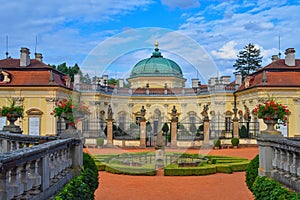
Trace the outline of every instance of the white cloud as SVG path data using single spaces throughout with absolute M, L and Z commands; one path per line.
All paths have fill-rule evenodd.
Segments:
M 237 55 L 238 51 L 233 47 L 235 47 L 237 43 L 234 41 L 230 41 L 225 44 L 217 51 L 214 50 L 210 53 L 213 53 L 211 54 L 218 58 L 227 59 L 235 59 Z

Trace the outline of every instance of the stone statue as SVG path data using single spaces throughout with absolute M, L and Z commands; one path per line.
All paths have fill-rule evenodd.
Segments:
M 209 119 L 208 114 L 208 112 L 209 108 L 207 104 L 203 106 L 203 111 L 201 113 L 204 118 L 204 120 L 208 120 Z
M 142 106 L 141 113 L 142 116 L 145 116 L 146 108 L 145 110 L 144 106 Z
M 142 119 L 146 119 L 145 118 L 146 109 L 145 109 L 143 105 L 141 111 L 140 109 L 141 113 Z
M 172 114 L 172 121 L 177 121 L 177 116 L 176 118 L 177 112 L 177 110 L 174 104 L 172 111 L 171 116 Z
M 112 119 L 113 118 L 113 114 L 112 109 L 110 104 L 108 107 L 108 112 L 107 110 L 108 114 L 107 112 L 108 118 L 108 119 Z

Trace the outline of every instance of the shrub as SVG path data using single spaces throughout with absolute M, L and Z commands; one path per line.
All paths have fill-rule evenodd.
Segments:
M 171 134 L 169 133 L 167 133 L 167 141 L 170 142 L 171 142 Z
M 73 179 L 68 183 L 65 186 L 62 191 L 61 190 L 57 196 L 55 196 L 54 200 L 75 200 L 79 199 L 92 200 L 94 199 L 94 192 L 98 187 L 99 182 L 98 181 L 98 170 L 96 165 L 94 161 L 91 156 L 85 153 L 83 153 L 83 169 L 80 175 Z
M 266 177 L 260 177 L 258 176 L 255 181 L 252 188 L 253 189 L 253 193 L 256 199 L 263 200 L 270 200 L 268 199 L 277 200 L 293 200 L 300 199 L 300 195 L 293 192 L 289 192 L 289 190 L 285 188 L 282 187 L 277 181 L 270 179 Z
M 234 146 L 238 146 L 239 144 L 239 139 L 237 138 L 232 138 L 231 140 L 231 144 Z
M 104 139 L 102 138 L 97 138 L 97 142 L 96 140 L 97 146 L 98 146 L 102 147 L 104 143 Z
M 214 142 L 214 147 L 221 147 L 221 143 L 220 139 L 215 139 Z
M 166 133 L 169 131 L 169 127 L 167 123 L 164 123 L 163 128 L 162 126 L 162 130 L 165 134 Z
M 239 134 L 240 138 L 248 138 L 248 136 L 249 138 L 248 131 L 245 125 L 241 125 L 243 126 L 239 129 Z
M 258 175 L 259 161 L 259 155 L 258 155 L 252 160 L 251 160 L 246 170 L 246 183 L 248 188 L 252 191 L 252 187 L 255 180 Z

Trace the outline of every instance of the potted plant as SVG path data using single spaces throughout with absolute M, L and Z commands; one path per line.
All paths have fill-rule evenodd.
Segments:
M 104 143 L 104 139 L 102 138 L 97 138 L 96 143 L 98 148 L 99 148 L 103 147 Z
M 5 131 L 9 131 L 15 133 L 22 133 L 22 132 L 19 126 L 17 126 L 14 124 L 17 119 L 23 117 L 23 113 L 24 109 L 23 106 L 17 106 L 16 107 L 14 99 L 10 101 L 10 106 L 2 106 L 2 108 L 0 108 L 0 116 L 5 116 L 9 122 L 10 123 L 8 126 L 4 126 L 3 130 Z
M 87 106 L 83 103 L 77 104 L 73 103 L 73 101 L 70 97 L 69 99 L 61 99 L 56 102 L 54 110 L 50 114 L 55 116 L 53 117 L 56 117 L 63 118 L 65 122 L 67 125 L 67 131 L 71 131 L 76 129 L 75 124 L 75 122 L 79 122 L 84 116 L 90 114 L 89 107 Z
M 281 133 L 274 129 L 274 125 L 277 124 L 278 129 L 278 125 L 282 125 L 286 126 L 287 119 L 287 115 L 291 114 L 288 108 L 288 107 L 276 102 L 275 98 L 271 97 L 269 97 L 267 101 L 262 104 L 258 104 L 253 110 L 253 113 L 259 118 L 263 119 L 264 123 L 267 125 L 267 129 L 264 131 L 265 133 L 276 134 Z
M 221 143 L 220 139 L 216 139 L 212 142 L 214 142 L 214 148 L 216 149 L 220 149 L 221 145 Z
M 235 148 L 237 148 L 239 144 L 239 139 L 237 138 L 232 138 L 231 141 L 232 146 Z

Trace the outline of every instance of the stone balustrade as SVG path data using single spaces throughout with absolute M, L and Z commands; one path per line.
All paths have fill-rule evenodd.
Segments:
M 7 145 L 8 146 L 4 153 L 0 154 L 0 200 L 17 199 L 41 200 L 50 198 L 62 189 L 65 184 L 80 173 L 80 171 L 82 164 L 82 145 L 81 140 L 73 138 L 61 139 L 54 140 L 44 137 L 33 138 L 29 137 L 25 139 L 26 135 L 22 136 L 19 141 L 10 134 L 10 138 L 5 136 L 6 135 L 0 132 L 0 138 L 2 141 L 2 147 Z
M 259 176 L 266 176 L 274 179 L 288 187 L 300 193 L 300 139 L 296 138 L 272 137 L 264 136 L 257 138 L 257 140 L 259 147 L 259 160 L 260 164 L 259 169 Z
M 57 138 L 56 136 L 35 136 L 19 134 L 15 134 L 8 132 L 0 132 L 0 153 L 5 153 L 11 151 L 17 150 L 19 149 L 28 147 L 49 141 L 54 140 L 58 139 Z

